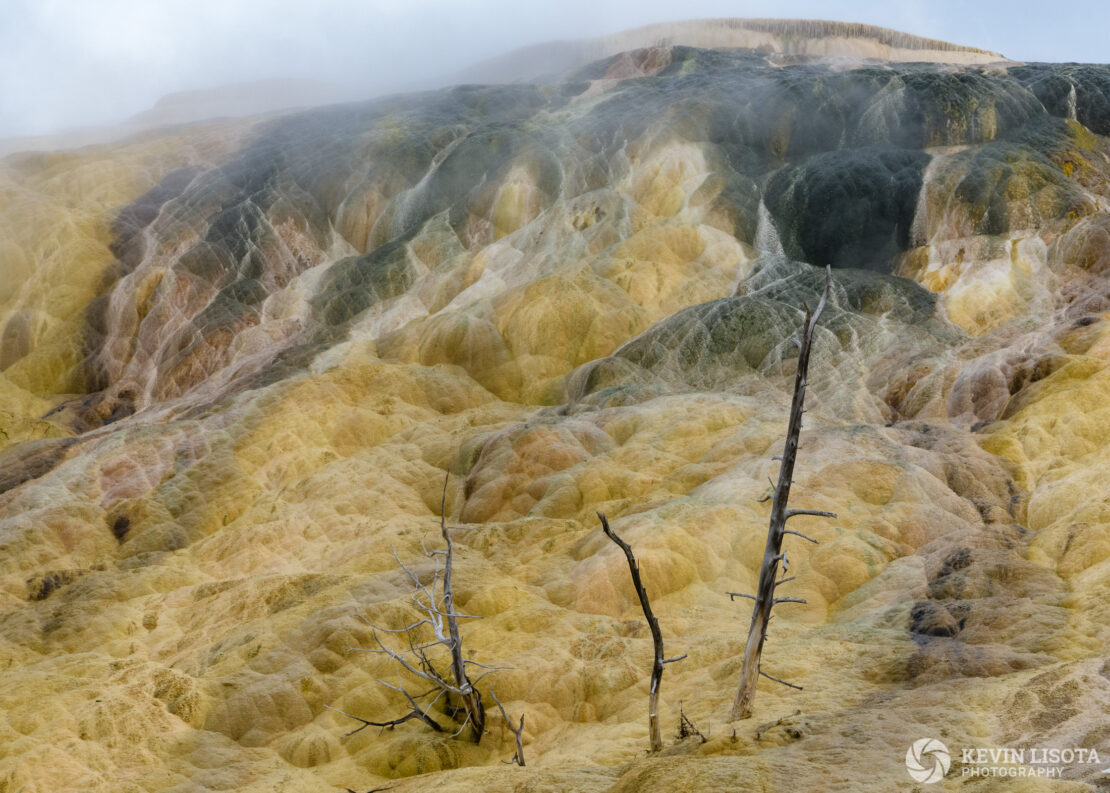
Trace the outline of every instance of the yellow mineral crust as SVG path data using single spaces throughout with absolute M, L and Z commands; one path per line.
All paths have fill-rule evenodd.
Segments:
M 751 603 L 725 595 L 755 588 L 782 445 L 794 371 L 791 339 L 820 270 L 772 245 L 759 186 L 727 170 L 728 154 L 704 137 L 651 128 L 591 159 L 561 140 L 559 170 L 527 144 L 475 175 L 450 157 L 466 136 L 446 124 L 425 142 L 435 153 L 427 172 L 379 155 L 417 140 L 412 118 L 397 110 L 350 144 L 341 177 L 310 194 L 320 163 L 260 188 L 238 157 L 265 136 L 250 122 L 168 131 L 113 147 L 7 158 L 0 169 L 0 793 L 268 791 L 850 791 L 909 789 L 905 751 L 918 738 L 940 738 L 957 759 L 944 790 L 1003 789 L 962 775 L 961 748 L 1011 746 L 1105 747 L 1110 626 L 1110 334 L 1105 300 L 1106 216 L 1094 176 L 1067 175 L 1048 158 L 1006 172 L 1005 219 L 984 220 L 987 200 L 955 189 L 976 168 L 959 149 L 932 153 L 913 226 L 891 268 L 913 281 L 851 267 L 834 271 L 834 300 L 818 332 L 791 507 L 836 512 L 838 518 L 796 517 L 790 526 L 820 542 L 788 537 L 789 595 L 808 601 L 777 606 L 763 663 L 802 691 L 761 680 L 754 719 L 728 724 Z M 415 620 L 406 566 L 424 581 L 432 575 L 443 494 L 455 544 L 455 599 L 468 658 L 500 669 L 482 680 L 524 725 L 525 768 L 505 765 L 515 741 L 493 709 L 480 745 L 408 721 L 392 730 L 365 729 L 332 708 L 375 721 L 404 714 L 404 698 L 381 682 L 417 689 L 377 647 L 366 621 L 395 630 Z M 668 746 L 648 757 L 647 692 L 653 644 L 621 555 L 599 531 L 598 510 L 634 548 L 670 655 L 659 710 Z M 187 165 L 211 188 L 160 204 L 139 247 L 118 247 L 120 213 Z M 1014 780 L 1007 791 L 1091 791 L 1103 765 L 1070 769 L 1064 780 Z M 671 740 L 684 713 L 708 739 Z M 595 130 L 573 129 L 583 147 Z

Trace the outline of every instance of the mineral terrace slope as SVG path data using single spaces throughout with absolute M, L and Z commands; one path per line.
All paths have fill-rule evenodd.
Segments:
M 226 123 L 74 152 L 9 158 L 0 165 L 0 431 L 0 791 L 400 790 L 885 791 L 907 784 L 903 759 L 912 740 L 935 735 L 951 747 L 1082 746 L 1107 752 L 1110 485 L 1110 282 L 1110 68 L 780 65 L 755 54 L 669 47 L 602 60 L 555 84 L 457 88 L 255 122 Z M 526 712 L 527 769 L 505 767 L 513 737 L 495 724 L 481 746 L 435 735 L 418 724 L 340 738 L 353 725 L 326 705 L 373 718 L 398 714 L 394 670 L 379 656 L 347 652 L 371 641 L 356 612 L 393 625 L 407 619 L 408 585 L 392 554 L 414 563 L 436 522 L 445 473 L 448 517 L 469 527 L 457 533 L 457 599 L 474 659 L 511 668 L 491 678 L 511 713 Z M 822 544 L 789 546 L 794 594 L 809 603 L 779 610 L 763 658 L 771 671 L 806 688 L 760 687 L 755 720 L 725 725 L 749 611 L 721 594 L 754 586 L 768 512 L 762 496 L 782 440 L 801 302 L 816 295 L 823 263 L 834 264 L 836 291 L 817 340 L 795 495 L 797 506 L 839 512 L 839 521 L 799 520 Z M 690 657 L 668 668 L 663 691 L 664 723 L 676 725 L 680 706 L 711 738 L 644 758 L 650 642 L 620 554 L 599 532 L 594 511 L 603 510 L 637 551 L 670 650 Z M 1062 781 L 1007 781 L 1007 790 L 1094 790 L 1102 766 L 1069 766 Z M 992 789 L 955 767 L 945 789 Z M 628 63 L 651 64 L 626 80 Z
M 533 80 L 559 74 L 597 60 L 644 48 L 682 46 L 716 49 L 743 49 L 795 58 L 815 57 L 857 61 L 865 59 L 899 62 L 927 62 L 961 64 L 985 64 L 1007 60 L 998 53 L 926 38 L 872 25 L 820 20 L 723 18 L 679 21 L 649 25 L 595 38 L 550 42 L 523 48 L 478 63 L 461 72 L 459 77 L 462 82 L 493 83 Z

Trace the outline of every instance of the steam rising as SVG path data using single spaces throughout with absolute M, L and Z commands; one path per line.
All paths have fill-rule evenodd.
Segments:
M 83 143 L 154 124 L 200 117 L 325 103 L 453 83 L 469 66 L 517 48 L 555 40 L 578 40 L 681 17 L 830 17 L 878 25 L 996 51 L 1023 59 L 1106 61 L 1101 33 L 1108 12 L 1098 7 L 1052 20 L 1053 8 L 1027 9 L 1019 16 L 1002 3 L 959 4 L 946 2 L 883 4 L 854 0 L 831 7 L 813 0 L 730 2 L 722 0 L 692 0 L 678 7 L 663 1 L 595 3 L 588 0 L 524 3 L 501 0 L 320 0 L 313 2 L 286 0 L 171 0 L 138 4 L 122 0 L 7 0 L 0 9 L 0 138 L 49 135 L 83 128 L 83 134 L 49 141 L 21 140 L 28 149 Z M 206 90 L 219 89 L 210 108 L 202 106 Z M 89 127 L 115 126 L 114 133 L 91 133 Z M 1084 25 L 1063 30 L 1068 19 L 1084 18 Z M 0 154 L 21 147 L 10 141 L 0 145 Z M 191 92 L 155 106 L 162 96 Z

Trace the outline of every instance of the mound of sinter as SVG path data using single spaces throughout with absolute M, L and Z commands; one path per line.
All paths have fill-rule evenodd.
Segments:
M 886 790 L 905 781 L 904 752 L 915 739 L 937 736 L 950 747 L 1105 747 L 1110 504 L 1110 325 L 1110 68 L 1095 66 L 852 65 L 738 52 L 663 47 L 611 57 L 544 85 L 466 86 L 254 122 L 219 122 L 72 153 L 8 157 L 0 169 L 0 791 L 148 791 L 398 789 L 735 790 Z M 528 768 L 508 768 L 515 737 L 495 723 L 479 745 L 432 732 L 417 721 L 341 740 L 350 723 L 325 705 L 381 721 L 403 712 L 396 666 L 380 655 L 347 652 L 374 645 L 357 612 L 386 627 L 411 624 L 410 583 L 393 554 L 424 576 L 423 537 L 435 538 L 444 474 L 455 541 L 455 595 L 471 659 L 505 669 L 489 678 L 510 714 L 524 713 Z M 814 306 L 825 263 L 834 266 L 834 290 L 817 333 L 792 506 L 839 513 L 838 523 L 796 519 L 819 543 L 790 545 L 790 595 L 808 601 L 778 610 L 763 662 L 802 692 L 763 682 L 754 720 L 726 726 L 749 612 L 722 593 L 753 590 L 768 522 L 765 494 L 785 428 L 803 300 Z M 667 672 L 662 724 L 678 725 L 680 708 L 708 738 L 646 758 L 645 701 L 651 644 L 621 558 L 596 527 L 600 510 L 635 550 L 670 652 L 690 656 Z M 1024 790 L 1092 790 L 1101 767 L 1075 765 Z

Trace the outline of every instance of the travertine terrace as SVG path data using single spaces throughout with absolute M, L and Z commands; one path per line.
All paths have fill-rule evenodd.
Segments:
M 885 791 L 911 788 L 903 758 L 913 740 L 935 736 L 950 747 L 1071 746 L 1110 750 L 1110 591 L 1110 67 L 1007 63 L 967 49 L 929 64 L 877 60 L 910 40 L 876 38 L 849 64 L 813 47 L 789 54 L 650 41 L 536 84 L 468 85 L 265 119 L 211 122 L 68 152 L 9 155 L 0 170 L 0 791 L 396 791 Z M 510 714 L 525 713 L 526 768 L 507 766 L 514 736 L 493 719 L 481 744 L 433 733 L 418 722 L 341 739 L 352 724 L 327 706 L 382 719 L 397 715 L 396 670 L 384 657 L 347 651 L 371 640 L 357 613 L 389 626 L 409 623 L 409 584 L 392 553 L 422 570 L 421 540 L 436 541 L 443 478 L 455 541 L 455 593 L 472 659 L 513 668 L 489 677 Z M 796 519 L 820 544 L 791 545 L 792 592 L 808 603 L 778 610 L 762 662 L 804 692 L 762 681 L 753 719 L 727 724 L 750 610 L 723 592 L 753 591 L 770 507 L 762 502 L 785 431 L 802 303 L 818 295 L 829 263 L 835 285 L 816 337 L 792 506 L 838 513 L 839 520 Z M 635 550 L 670 652 L 689 658 L 668 668 L 661 710 L 667 749 L 648 758 L 645 701 L 652 645 L 621 554 L 597 529 L 600 510 Z M 1094 791 L 1103 766 L 1070 765 L 1060 781 L 968 782 L 956 757 L 944 790 Z M 710 740 L 670 745 L 680 706 Z

